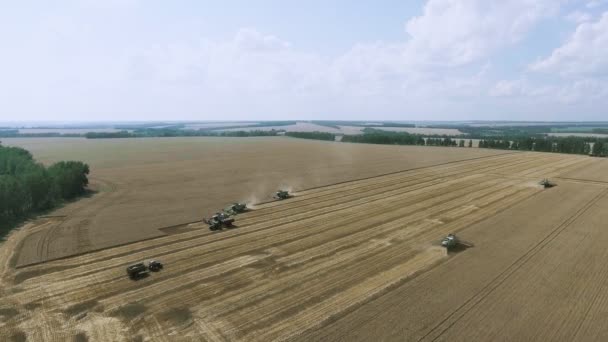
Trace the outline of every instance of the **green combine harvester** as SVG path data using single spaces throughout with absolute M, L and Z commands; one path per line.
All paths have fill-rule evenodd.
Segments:
M 457 238 L 455 234 L 449 234 L 441 241 L 441 245 L 447 249 L 448 251 L 453 249 L 458 246 L 458 245 L 460 242 L 458 238 Z
M 214 215 L 209 219 L 204 218 L 203 221 L 209 225 L 209 229 L 213 231 L 220 230 L 225 227 L 225 228 L 229 228 L 233 227 L 233 224 L 235 220 L 225 213 L 217 213 Z
M 290 197 L 289 192 L 285 190 L 278 190 L 273 197 L 273 198 L 281 200 L 286 199 Z
M 548 180 L 550 179 L 544 178 L 539 184 L 545 188 L 550 188 L 555 186 L 556 185 Z
M 248 209 L 246 204 L 244 203 L 233 203 L 223 211 L 226 213 L 232 216 L 237 215 L 237 214 L 246 212 Z
M 143 262 L 136 263 L 128 266 L 126 270 L 127 275 L 132 279 L 136 280 L 147 276 L 150 271 L 157 272 L 161 270 L 164 266 L 160 261 L 154 260 L 150 260 L 147 265 Z

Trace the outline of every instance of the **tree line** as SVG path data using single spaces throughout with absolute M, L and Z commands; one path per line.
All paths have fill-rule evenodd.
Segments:
M 21 133 L 16 129 L 0 129 L 0 138 L 12 138 L 16 137 L 25 138 L 60 137 L 82 137 L 82 134 L 78 133 L 62 133 L 54 132 L 32 133 Z
M 262 130 L 240 131 L 220 131 L 203 129 L 197 130 L 193 130 L 169 128 L 164 128 L 154 129 L 151 128 L 147 129 L 140 129 L 133 131 L 103 132 L 89 132 L 84 135 L 87 139 L 126 138 L 159 137 L 195 137 L 199 136 L 206 137 L 245 137 L 268 136 L 276 136 L 281 131 L 275 130 Z
M 35 213 L 54 208 L 65 200 L 72 199 L 85 193 L 88 182 L 89 166 L 79 161 L 60 161 L 47 167 L 35 161 L 29 151 L 16 147 L 8 147 L 0 144 L 0 236 L 6 234 L 11 226 Z
M 597 133 L 608 133 L 608 128 L 606 128 L 606 123 L 562 123 L 558 124 L 546 123 L 539 123 L 531 125 L 507 125 L 505 121 L 503 124 L 495 125 L 486 125 L 476 126 L 463 124 L 461 125 L 440 124 L 436 125 L 427 125 L 430 128 L 456 129 L 466 134 L 468 138 L 477 139 L 498 139 L 505 138 L 509 139 L 533 136 L 540 137 L 545 136 L 549 133 L 557 132 L 582 133 L 588 132 Z
M 286 132 L 285 135 L 288 136 L 298 138 L 309 139 L 322 140 L 331 141 L 335 141 L 336 135 L 331 133 L 325 132 L 313 131 L 315 132 Z
M 486 137 L 480 140 L 478 147 L 483 148 L 562 153 L 588 155 L 603 157 L 608 157 L 608 139 L 604 138 L 571 136 L 565 137 L 557 137 L 541 135 L 520 135 L 518 136 Z M 448 136 L 430 137 L 404 132 L 395 132 L 369 128 L 365 128 L 361 135 L 343 135 L 341 142 L 380 144 L 403 145 L 458 147 L 473 147 L 473 139 L 461 139 Z M 336 135 L 320 132 L 290 132 L 285 134 L 294 137 L 324 140 L 334 140 Z
M 608 156 L 608 139 L 594 138 L 591 142 L 589 137 L 578 137 L 570 136 L 568 137 L 525 137 L 511 140 L 503 139 L 488 139 L 480 140 L 479 145 L 480 148 L 506 149 L 528 151 L 549 152 L 573 154 L 591 155 L 600 157 L 604 157 Z
M 442 137 L 432 137 L 426 138 L 421 135 L 412 134 L 405 132 L 395 132 L 372 129 L 365 129 L 363 135 L 344 135 L 341 141 L 345 142 L 379 144 L 406 145 L 431 146 L 460 147 L 472 147 L 472 139 L 467 142 L 463 139 L 457 139 L 446 136 Z
M 343 135 L 342 142 L 362 143 L 377 144 L 413 145 L 425 145 L 425 139 L 421 136 L 410 134 L 409 133 L 395 132 L 384 131 L 372 129 L 368 130 L 366 128 L 364 134 L 356 135 Z

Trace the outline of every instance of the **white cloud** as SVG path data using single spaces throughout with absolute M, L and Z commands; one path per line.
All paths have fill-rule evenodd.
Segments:
M 608 12 L 606 12 L 595 22 L 579 24 L 573 35 L 560 47 L 554 50 L 550 56 L 531 65 L 530 69 L 534 71 L 556 73 L 566 76 L 597 75 L 605 75 L 608 71 Z
M 501 80 L 492 87 L 489 91 L 489 95 L 496 97 L 509 97 L 523 95 L 524 93 L 524 84 L 522 80 Z
M 244 50 L 259 51 L 276 51 L 285 49 L 289 47 L 290 43 L 282 40 L 272 35 L 265 35 L 252 28 L 243 28 L 238 31 L 234 39 L 234 42 L 237 47 Z
M 553 104 L 570 105 L 578 104 L 597 105 L 605 105 L 608 94 L 608 82 L 603 80 L 587 79 L 583 79 L 570 82 L 544 84 L 539 82 L 535 82 L 525 78 L 510 80 L 502 80 L 496 83 L 489 91 L 489 95 L 498 98 L 505 98 L 514 101 L 528 102 L 542 108 Z
M 557 13 L 561 0 L 522 0 L 500 1 L 472 0 L 430 0 L 425 5 L 423 15 L 409 20 L 406 25 L 406 31 L 412 38 L 408 45 L 408 54 L 419 61 L 435 65 L 446 65 L 451 66 L 469 63 L 485 57 L 498 49 L 520 41 L 523 37 L 540 19 Z
M 568 20 L 577 24 L 584 22 L 590 21 L 594 18 L 593 17 L 590 13 L 581 11 L 579 9 L 568 14 L 565 18 Z
M 134 52 L 129 65 L 130 74 L 137 78 L 142 78 L 163 82 L 207 85 L 219 89 L 226 88 L 260 90 L 279 89 L 287 85 L 293 86 L 296 80 L 306 79 L 305 73 L 309 70 L 319 67 L 317 56 L 295 52 L 290 47 L 290 43 L 271 35 L 266 35 L 250 28 L 238 30 L 233 38 L 224 42 L 205 40 L 194 41 L 155 47 Z
M 23 51 L 8 48 L 16 57 L 0 64 L 0 73 L 9 75 L 13 82 L 0 81 L 0 102 L 11 103 L 14 108 L 26 108 L 32 112 L 53 108 L 79 116 L 81 112 L 114 113 L 122 118 L 146 119 L 148 113 L 156 113 L 155 118 L 172 117 L 188 119 L 245 119 L 254 116 L 269 119 L 294 117 L 305 118 L 326 118 L 328 114 L 347 119 L 368 118 L 378 115 L 386 118 L 419 119 L 450 119 L 457 115 L 491 119 L 487 114 L 515 103 L 527 103 L 536 111 L 535 100 L 551 109 L 557 103 L 571 103 L 589 100 L 600 101 L 597 94 L 605 94 L 605 83 L 578 76 L 574 79 L 539 82 L 536 73 L 512 71 L 514 61 L 494 60 L 500 52 L 509 49 L 527 49 L 526 36 L 542 19 L 559 14 L 561 0 L 428 0 L 421 14 L 406 21 L 404 39 L 395 41 L 361 42 L 334 56 L 324 55 L 322 51 L 304 51 L 285 37 L 251 28 L 236 29 L 228 38 L 214 39 L 189 28 L 173 31 L 163 29 L 153 33 L 140 29 L 136 11 L 107 10 L 117 15 L 111 25 L 105 22 L 113 17 L 74 16 L 74 20 L 61 21 L 65 26 L 39 21 L 43 33 L 13 44 L 13 48 L 24 46 Z M 540 61 L 529 69 L 579 75 L 581 67 L 589 68 L 588 75 L 604 69 L 606 25 L 600 20 L 580 24 L 572 38 L 550 56 Z M 573 20 L 586 20 L 585 13 L 579 11 Z M 130 33 L 122 28 L 131 24 L 135 27 Z M 496 75 L 506 79 L 497 82 Z M 28 57 L 32 63 L 22 63 Z

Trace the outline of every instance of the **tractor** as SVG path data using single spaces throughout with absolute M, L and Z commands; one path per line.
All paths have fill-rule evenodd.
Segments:
M 550 180 L 546 178 L 539 182 L 539 184 L 545 188 L 550 188 L 555 186 L 555 184 L 549 181 Z
M 217 213 L 214 215 L 209 219 L 203 219 L 203 221 L 209 225 L 209 229 L 213 231 L 217 230 L 221 230 L 224 227 L 231 227 L 233 226 L 234 218 L 231 218 L 228 214 L 224 213 Z
M 160 261 L 154 260 L 150 260 L 148 263 L 148 268 L 150 271 L 157 272 L 161 270 L 164 266 Z
M 278 190 L 273 197 L 273 198 L 281 200 L 286 199 L 290 197 L 289 192 L 286 190 Z

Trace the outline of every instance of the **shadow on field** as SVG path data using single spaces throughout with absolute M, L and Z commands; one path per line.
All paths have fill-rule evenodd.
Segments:
M 123 306 L 115 310 L 111 314 L 111 316 L 119 316 L 127 320 L 131 320 L 142 314 L 146 312 L 147 308 L 144 304 L 133 302 L 135 303 L 130 303 Z
M 472 243 L 466 242 L 460 242 L 455 246 L 449 249 L 448 254 L 448 255 L 460 253 L 465 251 L 470 248 L 474 248 L 474 246 Z
M 128 276 L 130 277 L 128 278 L 134 281 L 138 281 L 146 278 L 150 276 L 150 274 L 148 273 L 142 273 L 140 274 Z

